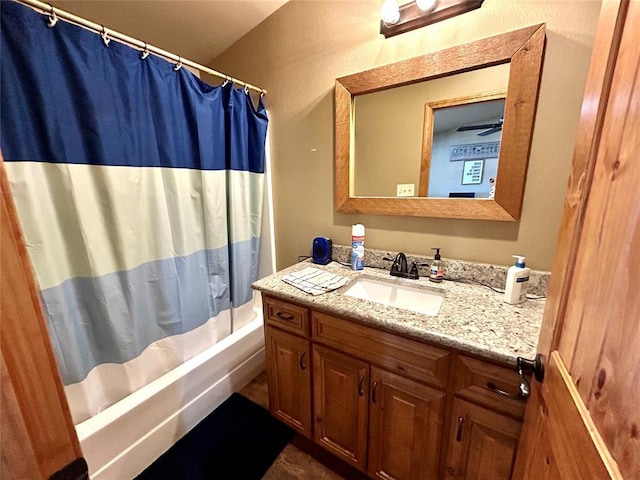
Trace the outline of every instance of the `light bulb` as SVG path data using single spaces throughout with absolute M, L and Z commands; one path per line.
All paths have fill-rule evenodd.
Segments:
M 381 8 L 381 18 L 384 23 L 389 24 L 394 24 L 398 22 L 400 18 L 400 11 L 399 6 L 396 0 L 385 0 Z
M 434 8 L 437 2 L 437 0 L 416 0 L 416 4 L 418 8 L 422 11 L 425 11 L 430 10 Z

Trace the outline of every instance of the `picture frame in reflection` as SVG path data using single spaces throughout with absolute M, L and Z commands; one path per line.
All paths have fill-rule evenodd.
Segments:
M 462 180 L 461 183 L 463 185 L 474 185 L 481 184 L 482 180 L 484 165 L 484 160 L 465 160 L 463 166 Z

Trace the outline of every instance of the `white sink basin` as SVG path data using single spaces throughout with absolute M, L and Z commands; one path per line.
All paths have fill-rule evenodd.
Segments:
M 394 307 L 400 308 L 432 316 L 436 316 L 444 300 L 444 294 L 433 290 L 425 290 L 410 286 L 363 277 L 357 279 L 343 294 L 349 296 L 358 298 Z

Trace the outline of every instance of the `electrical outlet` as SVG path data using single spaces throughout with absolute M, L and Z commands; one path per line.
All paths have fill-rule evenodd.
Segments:
M 415 184 L 397 184 L 397 197 L 412 197 L 414 196 L 414 192 Z

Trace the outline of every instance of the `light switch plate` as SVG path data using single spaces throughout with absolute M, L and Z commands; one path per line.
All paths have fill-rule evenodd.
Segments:
M 397 184 L 397 197 L 412 197 L 414 196 L 414 192 L 415 184 Z

